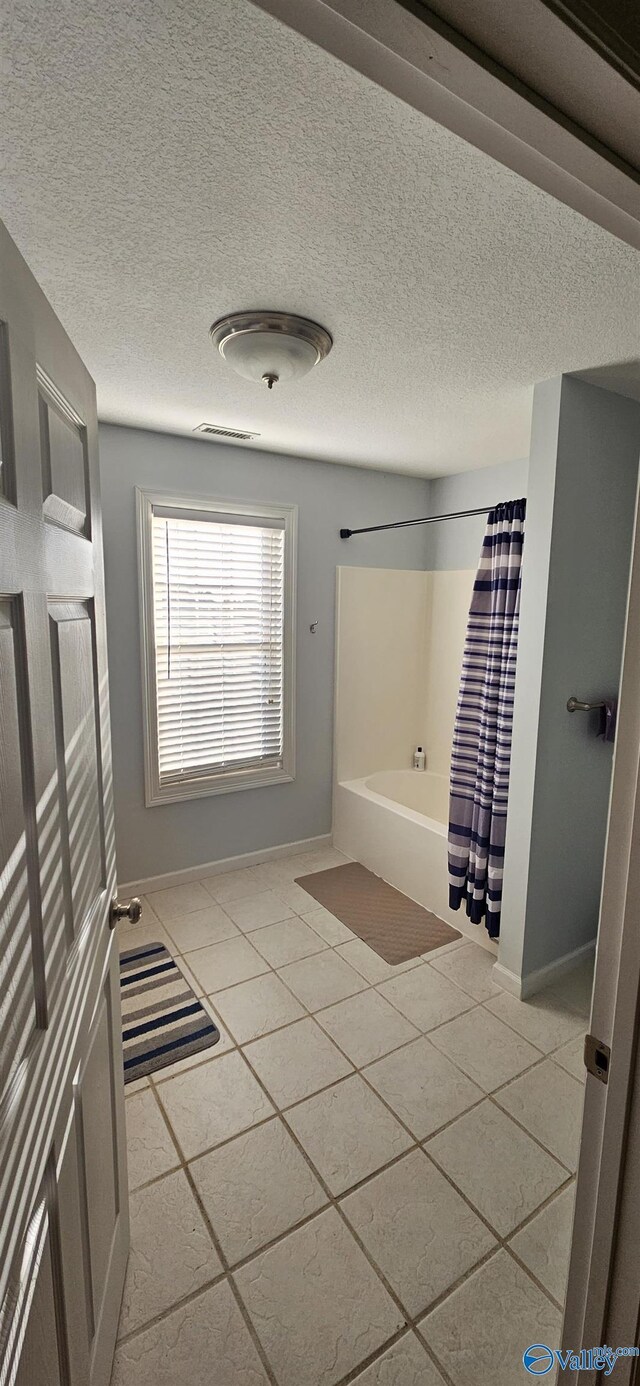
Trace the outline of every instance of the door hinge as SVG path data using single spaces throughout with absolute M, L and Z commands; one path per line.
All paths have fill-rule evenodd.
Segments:
M 584 1063 L 588 1073 L 595 1077 L 600 1081 L 607 1084 L 608 1080 L 611 1052 L 610 1047 L 588 1033 L 585 1037 L 584 1048 Z

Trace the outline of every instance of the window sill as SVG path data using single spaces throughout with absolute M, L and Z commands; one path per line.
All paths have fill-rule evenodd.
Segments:
M 198 798 L 231 793 L 294 781 L 295 775 L 286 767 L 262 769 L 256 768 L 230 772 L 223 774 L 161 785 L 146 786 L 145 800 L 146 808 L 173 802 L 180 802 Z

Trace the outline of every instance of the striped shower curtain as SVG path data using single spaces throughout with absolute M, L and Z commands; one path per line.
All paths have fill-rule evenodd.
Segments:
M 511 744 L 525 512 L 526 503 L 524 499 L 498 505 L 490 512 L 469 613 L 452 749 L 448 849 L 449 873 L 449 903 L 456 911 L 464 900 L 470 921 L 478 924 L 485 918 L 490 938 L 499 935 Z

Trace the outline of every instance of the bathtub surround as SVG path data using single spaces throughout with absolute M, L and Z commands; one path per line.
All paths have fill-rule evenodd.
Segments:
M 353 563 L 395 569 L 425 569 L 426 539 L 421 529 L 366 536 L 366 552 L 344 544 L 338 537 L 339 526 L 352 520 L 375 523 L 429 512 L 429 483 L 424 480 L 304 460 L 104 424 L 100 429 L 101 477 L 104 522 L 114 779 L 117 786 L 116 841 L 119 880 L 138 881 L 171 872 L 192 873 L 197 866 L 330 834 L 335 590 L 335 566 Z M 297 771 L 295 782 L 146 809 L 144 805 L 141 692 L 134 487 L 251 501 L 297 503 L 299 511 L 297 659 Z M 318 621 L 315 635 L 308 628 Z
M 352 780 L 379 770 L 394 770 L 410 766 L 416 744 L 426 745 L 428 754 L 424 691 L 425 679 L 425 650 L 428 642 L 431 617 L 431 592 L 428 574 L 423 571 L 399 571 L 370 567 L 338 567 L 336 583 L 335 722 L 334 749 L 335 773 L 337 780 Z M 395 543 L 400 551 L 404 541 L 396 534 Z
M 423 675 L 423 704 L 425 708 L 425 738 L 428 771 L 448 779 L 454 723 L 459 686 L 466 627 L 474 582 L 480 543 L 468 569 L 439 571 L 431 571 L 428 576 L 431 594 L 428 648 Z
M 336 783 L 358 779 L 379 771 L 411 767 L 416 745 L 425 747 L 427 772 L 448 777 L 455 712 L 467 619 L 477 564 L 478 550 L 471 570 L 455 572 L 423 572 L 339 567 L 337 575 L 337 601 L 334 770 Z
M 477 563 L 476 551 L 473 570 L 457 572 L 397 572 L 349 568 L 338 569 L 333 833 L 336 846 L 448 923 L 472 937 L 483 933 L 451 910 L 448 903 L 447 838 L 450 754 L 466 626 Z M 416 744 L 426 747 L 427 772 L 409 769 Z M 478 941 L 495 949 L 485 935 Z
M 509 769 L 513 712 L 526 503 L 523 499 L 499 504 L 489 515 L 469 614 L 451 757 L 451 794 L 449 812 L 449 905 L 457 911 L 464 902 L 468 918 L 477 925 L 484 920 L 491 939 L 499 936 L 509 788 Z
M 591 701 L 618 693 L 640 449 L 640 404 L 568 376 L 535 386 L 527 513 L 527 536 L 521 599 L 521 639 L 516 680 L 508 825 L 503 892 L 503 919 L 498 976 L 506 987 L 524 997 L 546 984 L 593 949 L 597 928 L 612 767 L 612 748 L 597 737 L 597 714 L 568 713 L 565 705 L 570 694 Z

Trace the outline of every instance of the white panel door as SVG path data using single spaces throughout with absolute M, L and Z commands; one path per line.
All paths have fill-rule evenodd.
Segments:
M 0 1384 L 13 1386 L 108 1386 L 128 1249 L 123 1088 L 116 939 L 109 926 L 109 902 L 116 891 L 95 394 L 93 382 L 4 227 L 0 226 L 0 1076 Z

